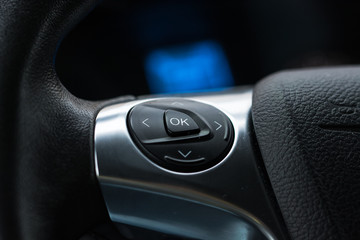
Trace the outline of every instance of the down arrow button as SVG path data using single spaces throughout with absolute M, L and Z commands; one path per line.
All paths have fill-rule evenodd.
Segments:
M 199 127 L 193 119 L 188 115 L 182 112 L 177 111 L 173 110 L 167 110 L 165 113 L 165 122 L 166 128 L 170 136 L 182 136 L 197 133 L 200 131 Z

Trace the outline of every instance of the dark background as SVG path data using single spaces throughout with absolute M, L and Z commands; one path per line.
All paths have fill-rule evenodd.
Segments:
M 144 71 L 144 58 L 148 52 L 157 48 L 211 39 L 219 42 L 223 47 L 227 56 L 237 85 L 254 84 L 263 77 L 277 71 L 290 68 L 352 64 L 360 64 L 360 1 L 349 2 L 343 1 L 297 0 L 284 0 L 210 1 L 148 1 L 144 0 L 134 1 L 105 0 L 73 30 L 64 39 L 59 48 L 56 60 L 56 70 L 64 85 L 75 95 L 82 98 L 94 100 L 109 98 L 129 94 L 140 95 L 149 93 Z

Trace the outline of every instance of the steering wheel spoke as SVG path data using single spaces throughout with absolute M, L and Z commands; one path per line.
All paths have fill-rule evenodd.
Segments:
M 188 96 L 184 99 L 174 98 L 159 98 L 129 102 L 110 106 L 101 110 L 97 117 L 95 131 L 95 156 L 98 177 L 111 219 L 121 227 L 125 224 L 183 237 L 199 239 L 274 239 L 281 238 L 281 229 L 272 205 L 264 189 L 263 182 L 259 172 L 252 145 L 250 112 L 252 95 L 251 89 L 240 89 L 234 92 L 196 96 Z M 128 121 L 135 122 L 136 131 L 142 134 L 147 130 L 150 134 L 146 137 L 151 138 L 151 134 L 156 137 L 167 122 L 153 113 L 147 108 L 165 109 L 159 113 L 164 115 L 176 106 L 177 111 L 185 110 L 191 115 L 199 115 L 198 125 L 201 125 L 201 119 L 212 125 L 211 133 L 215 139 L 217 134 L 223 139 L 225 125 L 221 120 L 213 121 L 210 108 L 201 114 L 201 110 L 206 108 L 203 102 L 222 110 L 229 118 L 234 129 L 234 142 L 228 154 L 217 164 L 204 169 L 194 168 L 192 161 L 187 160 L 188 155 L 195 151 L 199 142 L 206 145 L 205 150 L 200 151 L 200 156 L 206 156 L 206 152 L 220 147 L 218 142 L 213 147 L 210 139 L 197 139 L 194 132 L 194 140 L 188 137 L 179 142 L 163 137 L 165 152 L 160 152 L 155 159 L 147 154 L 145 149 L 141 149 L 134 141 Z M 183 159 L 180 166 L 164 164 L 156 158 L 165 156 L 161 161 L 166 161 L 167 154 L 177 156 Z M 177 125 L 189 118 L 179 120 L 173 119 L 173 124 Z M 137 111 L 132 109 L 139 109 L 143 114 L 128 114 Z M 184 154 L 178 154 L 176 149 L 186 150 Z M 149 144 L 161 144 L 157 141 Z M 151 131 L 152 126 L 158 130 Z M 146 124 L 140 124 L 146 119 Z M 273 230 L 278 236 L 274 235 Z
M 360 239 L 360 233 L 360 135 L 360 67 L 331 68 L 285 72 L 273 75 L 260 82 L 253 88 L 242 88 L 235 91 L 152 99 L 126 97 L 105 101 L 92 102 L 77 98 L 61 84 L 54 67 L 54 58 L 58 46 L 64 35 L 95 7 L 98 1 L 62 0 L 0 0 L 0 239 L 38 240 L 77 239 L 100 223 L 114 223 L 125 236 L 129 226 L 186 238 L 211 239 L 287 239 Z

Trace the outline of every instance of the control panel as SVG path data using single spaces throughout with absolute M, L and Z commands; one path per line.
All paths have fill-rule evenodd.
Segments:
M 133 107 L 128 114 L 127 121 L 130 134 L 133 140 L 146 156 L 154 162 L 164 168 L 178 172 L 194 172 L 207 169 L 219 163 L 228 153 L 233 143 L 234 133 L 233 127 L 228 117 L 218 109 L 210 105 L 195 101 L 180 99 L 160 99 L 142 103 Z
M 144 99 L 118 103 L 104 107 L 97 115 L 94 134 L 94 164 L 97 176 L 111 220 L 122 230 L 127 226 L 142 228 L 162 234 L 172 235 L 187 239 L 251 239 L 287 239 L 281 234 L 282 229 L 277 217 L 272 200 L 268 196 L 256 157 L 251 136 L 253 132 L 251 120 L 252 88 L 240 88 L 225 92 L 182 96 Z

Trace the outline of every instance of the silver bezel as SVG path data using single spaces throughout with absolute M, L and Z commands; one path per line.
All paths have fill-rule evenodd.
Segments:
M 95 162 L 96 172 L 111 219 L 115 222 L 137 226 L 171 234 L 200 239 L 245 239 L 257 239 L 261 237 L 268 239 L 278 239 L 260 218 L 251 213 L 243 203 L 241 191 L 250 195 L 258 196 L 263 190 L 262 184 L 255 176 L 252 180 L 238 175 L 238 170 L 244 168 L 249 173 L 259 174 L 255 166 L 250 166 L 246 161 L 253 161 L 251 154 L 248 136 L 249 118 L 252 96 L 252 89 L 237 91 L 238 92 L 192 96 L 187 96 L 186 99 L 200 102 L 214 106 L 226 114 L 229 118 L 234 128 L 234 144 L 225 158 L 213 167 L 202 171 L 187 173 L 171 171 L 158 165 L 146 157 L 138 148 L 132 140 L 127 128 L 127 116 L 130 109 L 137 104 L 161 98 L 152 98 L 117 104 L 103 108 L 97 116 L 95 130 Z M 257 204 L 269 212 L 269 216 L 273 213 L 266 194 L 263 199 L 259 197 Z M 210 217 L 221 220 L 221 224 L 210 224 L 208 219 Z M 167 214 L 154 213 L 154 209 L 160 208 Z M 231 186 L 240 181 L 246 181 L 243 186 Z M 170 214 L 177 211 L 174 206 L 182 210 L 176 214 Z M 206 216 L 200 217 L 202 211 Z M 249 183 L 254 190 L 249 189 Z M 248 189 L 242 191 L 241 187 Z M 168 97 L 161 97 L 168 99 L 173 99 Z M 228 226 L 239 226 L 234 228 Z M 167 223 L 171 222 L 171 226 Z

